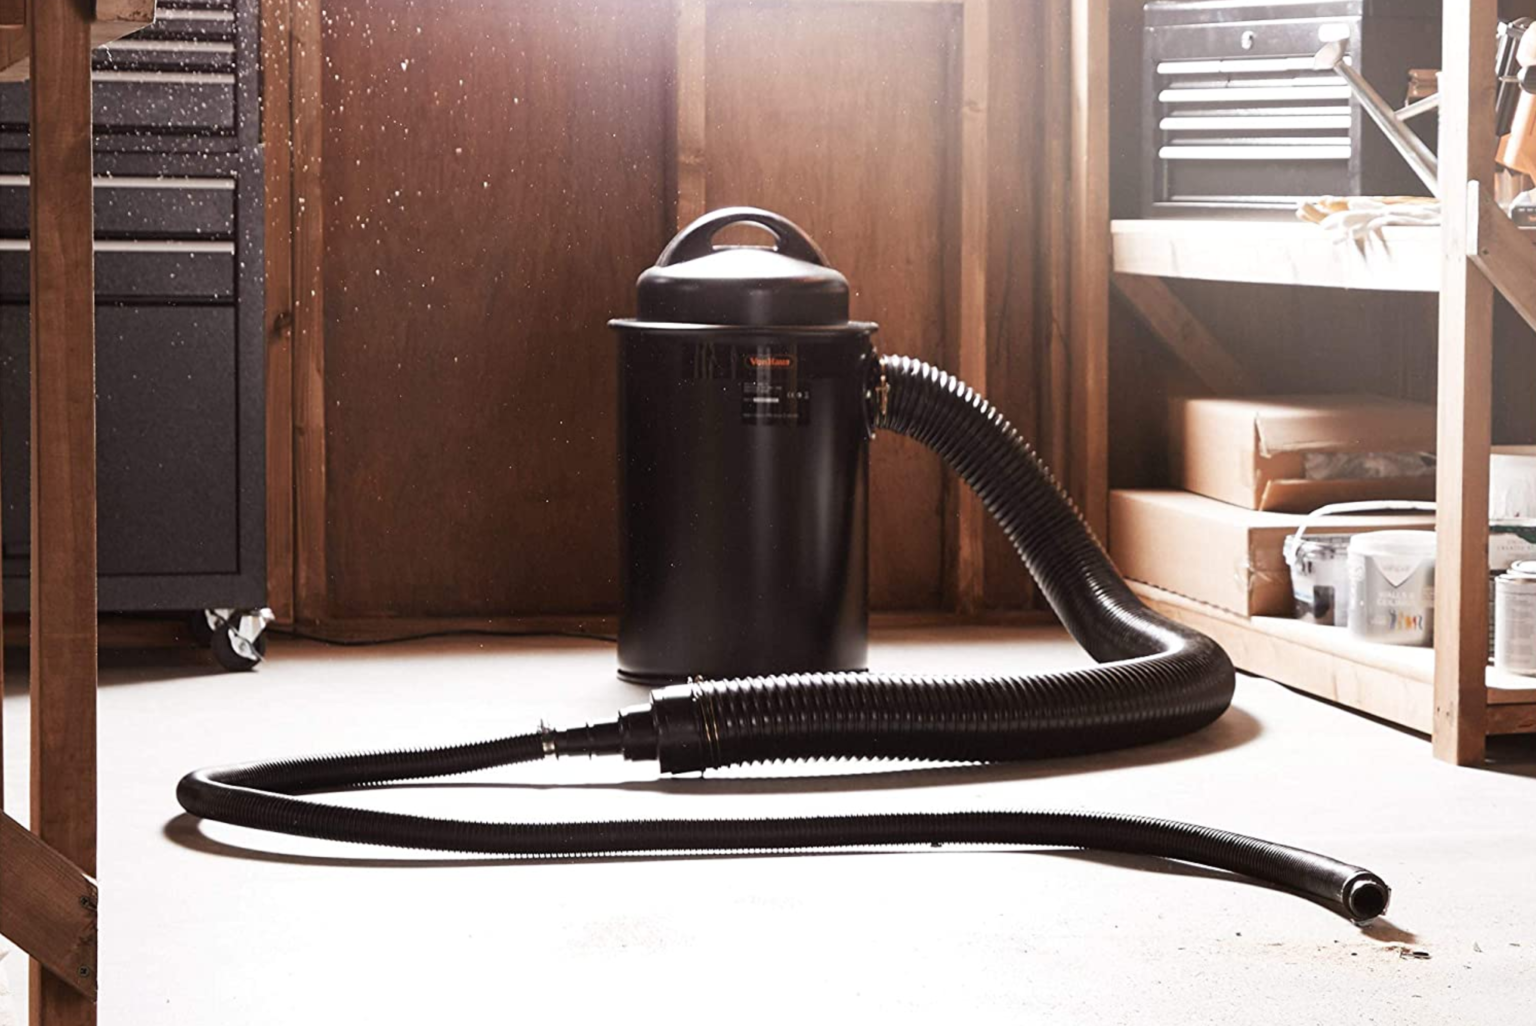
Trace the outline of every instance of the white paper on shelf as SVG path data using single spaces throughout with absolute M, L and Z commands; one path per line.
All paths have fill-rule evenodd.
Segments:
M 0 942 L 0 1026 L 20 1026 L 20 1020 L 16 1011 L 13 997 L 6 972 L 6 958 L 10 951 L 4 944 Z

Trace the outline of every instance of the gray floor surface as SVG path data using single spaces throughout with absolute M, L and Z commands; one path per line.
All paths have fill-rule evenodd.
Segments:
M 424 814 L 541 819 L 1037 808 L 1096 808 L 1189 819 L 1308 847 L 1374 868 L 1395 888 L 1389 917 L 1363 930 L 1306 901 L 1205 870 L 1139 859 L 1044 851 L 921 851 L 867 854 L 513 861 L 424 855 L 272 837 L 180 816 L 172 794 L 179 775 L 204 764 L 336 750 L 452 742 L 606 717 L 642 694 L 614 679 L 612 646 L 580 640 L 459 639 L 362 649 L 277 641 L 263 670 L 239 677 L 209 671 L 197 656 L 172 652 L 105 656 L 100 701 L 102 1024 L 173 1024 L 585 1022 L 900 1022 L 1426 1024 L 1530 1022 L 1536 991 L 1536 743 L 1502 743 L 1489 770 L 1460 770 L 1432 761 L 1427 741 L 1259 680 L 1242 679 L 1234 707 L 1216 726 L 1188 739 L 1121 753 L 1013 766 L 920 768 L 865 764 L 775 765 L 658 782 L 653 766 L 588 759 L 515 768 L 465 781 L 349 794 L 344 801 Z M 980 673 L 1066 666 L 1086 660 L 1058 630 L 967 629 L 878 635 L 873 665 L 895 672 Z M 27 699 L 14 674 L 4 704 L 6 809 L 25 819 Z M 27 984 L 15 957 L 1 961 L 22 1004 Z

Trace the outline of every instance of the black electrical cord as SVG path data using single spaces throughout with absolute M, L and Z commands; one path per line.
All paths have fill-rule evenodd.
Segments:
M 1234 687 L 1233 665 L 1215 642 L 1150 610 L 1131 592 L 1056 481 L 1023 440 L 989 404 L 948 374 L 912 358 L 888 357 L 872 363 L 871 418 L 875 427 L 908 435 L 936 450 L 978 494 L 1017 549 L 1061 620 L 1100 665 L 1053 673 L 983 679 L 811 674 L 676 686 L 653 691 L 649 704 L 626 710 L 615 721 L 442 749 L 308 758 L 198 771 L 181 780 L 177 799 L 193 815 L 257 828 L 326 839 L 456 851 L 548 855 L 611 852 L 820 848 L 942 843 L 1070 846 L 1174 858 L 1238 872 L 1317 899 L 1358 922 L 1384 912 L 1390 891 L 1376 875 L 1330 858 L 1254 838 L 1171 821 L 1093 813 L 1004 812 L 750 820 L 674 820 L 531 824 L 453 821 L 313 803 L 296 796 L 407 779 L 444 776 L 551 756 L 611 754 L 658 761 L 665 772 L 684 772 L 755 761 L 851 757 L 1003 762 L 1114 749 L 1172 738 L 1206 726 L 1227 710 Z

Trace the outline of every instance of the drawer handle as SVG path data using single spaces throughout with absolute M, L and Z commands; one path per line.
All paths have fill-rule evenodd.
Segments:
M 1158 101 L 1169 104 L 1190 103 L 1257 102 L 1281 101 L 1286 102 L 1302 102 L 1316 100 L 1351 100 L 1351 94 L 1348 85 L 1308 86 L 1283 87 L 1250 87 L 1180 88 L 1163 89 L 1158 96 Z
M 170 21 L 196 21 L 219 22 L 233 22 L 235 18 L 233 12 L 219 11 L 209 11 L 188 9 L 160 10 L 155 20 L 155 25 Z
M 93 183 L 96 188 L 153 189 L 224 191 L 234 191 L 236 184 L 234 178 L 190 178 L 123 176 L 94 176 Z M 31 176 L 22 174 L 0 174 L 0 187 L 29 187 Z
M 1250 58 L 1160 61 L 1156 67 L 1156 74 L 1167 76 L 1187 75 L 1240 74 L 1314 70 L 1312 57 L 1291 57 L 1287 58 Z
M 1350 145 L 1312 145 L 1192 146 L 1165 146 L 1159 149 L 1159 158 L 1164 160 L 1253 161 L 1267 160 L 1298 161 L 1348 160 L 1352 153 Z
M 235 75 L 227 73 L 150 72 L 98 71 L 92 73 L 92 82 L 119 82 L 153 84 L 234 85 Z
M 199 53 L 235 54 L 235 46 L 231 43 L 196 41 L 177 41 L 173 40 L 155 41 L 120 39 L 100 46 L 103 51 L 117 51 Z
M 215 254 L 230 255 L 235 254 L 235 244 L 231 242 L 164 240 L 98 240 L 94 244 L 94 252 Z M 26 239 L 0 239 L 0 252 L 30 252 L 30 241 Z
M 1348 130 L 1351 126 L 1351 117 L 1347 113 L 1342 115 L 1206 116 L 1171 116 L 1162 118 L 1158 126 L 1165 131 L 1262 131 L 1285 130 Z

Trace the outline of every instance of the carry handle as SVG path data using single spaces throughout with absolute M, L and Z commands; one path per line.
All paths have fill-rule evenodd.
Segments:
M 1422 511 L 1435 512 L 1435 502 L 1408 500 L 1367 500 L 1328 504 L 1318 508 L 1307 514 L 1295 532 L 1293 544 L 1300 544 L 1307 528 L 1312 525 L 1313 519 L 1340 513 L 1394 511 Z
M 713 240 L 717 233 L 732 224 L 747 223 L 762 228 L 775 237 L 777 253 L 826 267 L 826 257 L 805 232 L 787 218 L 759 208 L 741 206 L 724 208 L 703 215 L 677 234 L 662 252 L 656 266 L 666 266 L 704 256 L 714 251 Z

